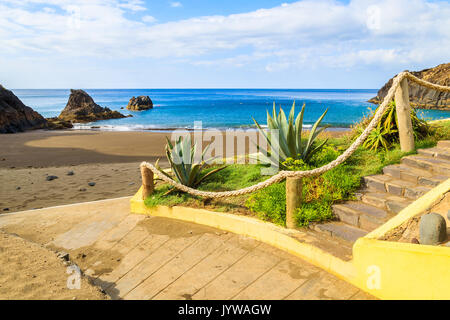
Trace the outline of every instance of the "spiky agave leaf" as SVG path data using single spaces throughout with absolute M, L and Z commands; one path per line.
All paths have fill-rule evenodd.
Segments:
M 179 137 L 174 145 L 166 136 L 167 141 L 166 148 L 166 155 L 172 170 L 172 172 L 178 182 L 189 187 L 197 187 L 205 179 L 215 173 L 227 167 L 226 166 L 219 168 L 213 170 L 204 175 L 200 174 L 207 164 L 203 160 L 209 145 L 202 151 L 200 162 L 196 162 L 195 155 L 197 146 L 195 142 L 192 146 L 190 135 L 186 137 Z M 155 165 L 164 175 L 171 177 L 170 175 L 160 169 L 158 164 L 159 162 L 159 158 Z
M 303 123 L 303 119 L 305 108 L 305 103 L 304 103 L 300 112 L 297 117 L 295 121 L 296 135 L 295 133 L 296 139 L 296 151 L 298 154 L 302 154 L 302 147 L 303 149 L 302 142 L 302 137 Z
M 313 144 L 317 137 L 321 132 L 327 128 L 328 127 L 321 127 L 318 131 L 317 129 L 323 118 L 324 118 L 328 111 L 328 109 L 326 109 L 326 111 L 319 118 L 315 123 L 312 128 L 306 145 L 303 151 L 302 158 L 305 160 L 307 158 Z
M 278 166 L 283 168 L 282 163 L 288 158 L 301 159 L 306 162 L 328 142 L 326 140 L 315 147 L 315 142 L 319 134 L 330 126 L 326 126 L 318 128 L 321 122 L 327 113 L 328 108 L 315 123 L 312 128 L 308 139 L 305 144 L 302 140 L 303 120 L 305 108 L 305 104 L 303 104 L 301 111 L 294 120 L 295 114 L 295 100 L 287 117 L 282 107 L 277 114 L 274 102 L 272 117 L 267 110 L 267 125 L 269 130 L 278 130 L 278 139 L 262 128 L 256 120 L 252 118 L 261 134 L 264 138 L 272 151 L 271 157 L 265 157 L 266 163 L 275 164 L 274 153 L 278 156 Z M 262 149 L 259 145 L 258 150 Z M 263 150 L 268 154 L 267 150 Z

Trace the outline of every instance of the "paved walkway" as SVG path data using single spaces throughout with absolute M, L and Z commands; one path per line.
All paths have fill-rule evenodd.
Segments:
M 68 252 L 72 260 L 113 298 L 118 299 L 338 299 L 369 299 L 373 298 L 351 285 L 296 257 L 265 244 L 246 237 L 199 225 L 168 219 L 129 214 L 129 197 L 96 202 L 44 209 L 0 216 L 0 229 L 60 251 Z

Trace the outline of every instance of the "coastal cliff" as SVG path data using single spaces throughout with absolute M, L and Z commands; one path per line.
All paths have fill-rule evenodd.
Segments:
M 11 91 L 6 89 L 0 85 L 0 133 L 11 133 L 22 132 L 26 130 L 33 129 L 47 128 L 48 125 L 47 120 L 31 108 L 23 104 L 23 102 Z
M 112 111 L 111 109 L 102 107 L 95 103 L 93 99 L 86 92 L 82 90 L 75 90 L 71 89 L 71 94 L 68 101 L 66 106 L 61 113 L 58 118 L 62 120 L 76 122 L 91 122 L 99 120 L 116 119 L 125 118 L 126 116 L 116 111 Z
M 419 85 L 410 81 L 409 82 L 409 95 L 411 104 L 420 108 L 429 109 L 450 110 L 450 92 L 439 92 Z M 446 86 L 450 86 L 450 63 L 449 63 L 439 65 L 436 67 L 415 72 L 410 72 L 415 76 L 426 81 Z M 376 104 L 378 104 L 382 102 L 392 84 L 393 78 L 391 78 L 378 92 L 377 96 L 367 101 Z

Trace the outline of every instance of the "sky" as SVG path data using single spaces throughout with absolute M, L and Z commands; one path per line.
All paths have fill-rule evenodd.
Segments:
M 7 88 L 244 88 L 379 88 L 392 76 L 404 70 L 419 70 L 450 62 L 450 1 L 412 0 L 311 0 L 293 1 L 261 0 L 157 0 L 0 0 L 0 83 Z

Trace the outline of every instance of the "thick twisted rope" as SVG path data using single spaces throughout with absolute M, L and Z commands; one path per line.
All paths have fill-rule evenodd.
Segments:
M 177 189 L 195 196 L 207 198 L 220 198 L 236 196 L 252 193 L 259 190 L 281 181 L 289 177 L 294 177 L 298 178 L 316 176 L 324 173 L 338 166 L 348 159 L 366 139 L 370 133 L 378 124 L 388 107 L 390 102 L 394 98 L 395 92 L 402 80 L 406 78 L 428 88 L 440 91 L 450 91 L 450 87 L 443 86 L 435 84 L 422 80 L 407 72 L 401 72 L 393 80 L 392 85 L 375 115 L 370 123 L 362 133 L 352 144 L 347 150 L 330 163 L 321 167 L 305 171 L 281 171 L 275 175 L 268 179 L 252 186 L 237 190 L 232 191 L 216 192 L 203 191 L 191 188 L 181 184 L 170 178 L 165 175 L 153 165 L 147 162 L 142 162 L 141 167 L 145 167 L 157 174 L 159 178 Z
M 431 89 L 438 90 L 436 91 L 450 92 L 450 88 L 449 86 L 445 86 L 432 83 L 429 82 L 422 79 L 418 78 L 412 74 L 408 72 L 403 72 L 406 73 L 406 77 L 410 80 L 424 87 Z

